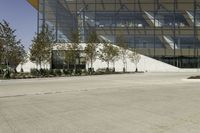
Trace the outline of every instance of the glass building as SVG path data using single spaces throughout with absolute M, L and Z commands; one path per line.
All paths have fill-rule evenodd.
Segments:
M 79 30 L 81 35 L 82 42 L 86 42 L 89 32 L 95 30 L 100 38 L 116 44 L 117 37 L 122 35 L 130 48 L 135 50 L 139 53 L 156 59 L 181 68 L 199 68 L 200 56 L 199 50 L 200 46 L 200 0 L 28 0 L 38 11 L 38 31 L 40 30 L 43 24 L 48 24 L 54 32 L 56 38 L 56 42 L 64 43 L 69 42 L 68 37 L 72 30 Z

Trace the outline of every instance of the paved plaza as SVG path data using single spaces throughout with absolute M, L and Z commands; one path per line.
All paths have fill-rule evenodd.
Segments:
M 62 78 L 40 79 L 16 80 L 0 81 L 0 133 L 200 133 L 200 81 L 196 80 L 187 80 L 187 76 L 199 75 L 196 73 L 145 73 L 143 74 L 132 74 L 112 75 L 94 76 L 72 77 Z

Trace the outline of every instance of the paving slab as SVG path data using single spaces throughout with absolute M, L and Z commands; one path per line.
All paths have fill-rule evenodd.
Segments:
M 143 74 L 132 74 L 110 75 L 75 77 L 40 79 L 16 80 L 0 81 L 0 133 L 198 133 L 200 130 L 200 80 L 187 80 L 187 77 L 197 75 L 199 73 L 145 73 Z

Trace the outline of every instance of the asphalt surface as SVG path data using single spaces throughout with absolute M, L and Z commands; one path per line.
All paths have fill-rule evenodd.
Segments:
M 143 74 L 135 74 L 113 75 L 96 76 L 74 77 L 62 78 L 40 79 L 18 80 L 0 81 L 0 133 L 200 133 L 200 80 L 187 80 L 186 78 L 190 76 L 199 75 L 196 73 L 145 73 Z

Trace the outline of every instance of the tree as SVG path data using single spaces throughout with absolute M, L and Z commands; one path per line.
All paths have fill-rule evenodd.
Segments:
M 30 57 L 31 61 L 37 62 L 35 63 L 40 66 L 40 70 L 42 67 L 42 62 L 46 62 L 51 63 L 52 55 L 52 46 L 54 45 L 52 45 L 54 41 L 54 37 L 52 33 L 53 32 L 49 30 L 48 26 L 45 26 L 40 32 L 36 34 L 36 35 L 32 41 L 32 44 L 30 50 Z
M 11 55 L 12 58 L 10 60 L 11 63 L 9 64 L 15 68 L 17 67 L 17 65 L 22 63 L 23 61 L 24 63 L 24 58 L 26 58 L 26 51 L 24 50 L 24 46 L 18 46 L 20 47 L 15 47 L 14 51 L 13 49 Z
M 0 59 L 1 57 L 0 61 L 4 62 L 6 64 L 7 68 L 10 67 L 16 69 L 17 65 L 20 63 L 22 58 L 23 58 L 25 50 L 24 51 L 24 47 L 21 43 L 21 40 L 17 40 L 16 38 L 17 38 L 15 34 L 16 30 L 13 30 L 7 21 L 3 20 L 3 22 L 0 22 L 0 28 L 1 26 L 0 35 Z
M 0 66 L 3 60 L 4 52 L 5 42 L 4 39 L 5 41 L 4 34 L 3 28 L 1 23 L 0 28 Z
M 138 67 L 137 67 L 139 62 L 141 58 L 141 55 L 135 52 L 131 52 L 133 53 L 129 54 L 129 57 L 132 63 L 133 62 L 134 63 L 136 68 L 135 72 L 138 72 Z
M 98 46 L 98 44 L 100 41 L 98 38 L 98 34 L 97 36 L 96 32 L 91 32 L 89 35 L 87 42 L 87 44 L 84 50 L 84 51 L 86 55 L 86 59 L 89 63 L 90 61 L 91 69 L 93 69 L 93 62 L 95 61 L 98 54 L 97 50 Z
M 126 72 L 127 66 L 127 58 L 128 48 L 128 44 L 127 44 L 125 39 L 123 35 L 121 35 L 116 38 L 116 43 L 119 47 L 120 51 L 119 49 L 120 56 L 122 60 L 123 64 L 123 72 Z
M 4 53 L 3 48 L 4 43 L 3 45 L 3 39 L 0 38 L 0 65 L 1 65 L 3 58 L 3 51 Z
M 111 57 L 112 57 L 111 61 L 113 65 L 113 69 L 115 72 L 115 63 L 119 58 L 119 48 L 115 46 L 112 46 L 111 50 L 112 52 L 111 53 Z
M 109 71 L 110 62 L 114 63 L 112 64 L 114 65 L 116 60 L 119 58 L 117 58 L 119 54 L 118 53 L 118 48 L 114 46 L 113 45 L 108 43 L 104 43 L 103 48 L 100 49 L 100 54 L 99 58 L 103 61 L 107 63 L 107 67 Z
M 21 63 L 20 61 L 21 68 L 21 72 L 23 72 L 23 66 L 28 60 L 28 55 L 24 50 L 23 55 L 21 58 Z
M 74 61 L 73 56 L 73 51 L 69 50 L 68 49 L 65 53 L 65 58 L 64 62 L 67 63 L 68 69 L 67 67 L 68 71 L 70 68 L 70 64 L 71 64 L 75 63 L 72 61 Z
M 78 30 L 76 31 L 72 31 L 70 37 L 69 35 L 69 39 L 71 43 L 70 42 L 67 46 L 67 50 L 66 54 L 65 59 L 66 62 L 71 63 L 74 65 L 74 68 L 75 72 L 77 68 L 76 67 L 76 62 L 78 57 L 79 59 L 81 47 L 80 44 L 80 35 Z

